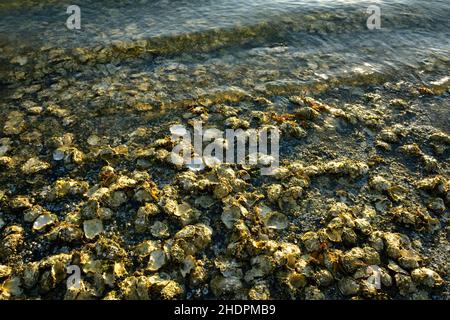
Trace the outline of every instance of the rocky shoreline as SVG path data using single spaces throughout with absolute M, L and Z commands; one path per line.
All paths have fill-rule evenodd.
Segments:
M 17 88 L 22 111 L 10 111 L 3 121 L 0 162 L 2 167 L 0 267 L 1 297 L 8 299 L 211 299 L 337 299 L 346 298 L 381 299 L 448 299 L 448 210 L 450 191 L 448 176 L 449 133 L 432 126 L 422 107 L 427 104 L 439 104 L 448 93 L 405 83 L 385 83 L 366 89 L 361 88 L 345 102 L 342 88 L 311 96 L 295 95 L 267 97 L 243 95 L 225 103 L 205 99 L 172 110 L 148 127 L 135 122 L 124 131 L 108 130 L 108 116 L 104 116 L 105 133 L 117 133 L 110 136 L 80 132 L 71 123 L 72 112 L 58 105 L 41 106 L 23 97 L 38 94 L 44 89 Z M 261 177 L 257 166 L 229 165 L 194 172 L 172 163 L 169 154 L 175 143 L 170 137 L 169 124 L 191 124 L 194 120 L 218 129 L 276 126 L 281 130 L 281 165 L 274 176 Z M 82 271 L 82 286 L 78 289 L 67 288 L 67 265 L 79 265 Z M 376 290 L 368 281 L 368 266 L 380 266 L 381 288 Z M 150 114 L 146 106 L 137 106 L 127 113 Z M 62 128 L 51 125 L 54 121 L 64 124 Z

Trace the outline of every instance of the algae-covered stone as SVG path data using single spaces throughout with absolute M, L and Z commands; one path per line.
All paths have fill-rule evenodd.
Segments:
M 25 131 L 26 129 L 26 124 L 23 113 L 18 111 L 13 111 L 8 114 L 7 119 L 4 125 L 3 129 L 3 133 L 6 135 L 16 135 L 21 133 Z
M 26 163 L 22 165 L 21 169 L 24 174 L 33 174 L 47 169 L 50 168 L 50 164 L 44 161 L 42 161 L 38 158 L 34 157 L 35 158 L 30 158 Z
M 423 285 L 431 288 L 439 286 L 441 286 L 444 282 L 443 280 L 438 273 L 428 268 L 423 267 L 423 268 L 414 269 L 411 273 L 411 274 L 413 281 L 421 285 Z
M 218 297 L 225 297 L 231 294 L 231 295 L 239 297 L 239 293 L 243 290 L 243 283 L 238 277 L 232 276 L 228 277 L 218 276 L 213 278 L 210 284 L 213 293 Z
M 6 265 L 0 265 L 0 279 L 3 278 L 8 277 L 12 272 L 12 268 Z
M 360 285 L 357 281 L 352 278 L 348 277 L 345 277 L 338 282 L 338 285 L 339 289 L 343 295 L 348 296 L 352 296 L 356 295 L 359 291 L 360 289 Z
M 156 221 L 150 228 L 150 231 L 153 236 L 157 238 L 166 238 L 170 236 L 169 229 L 168 225 L 164 222 L 160 221 Z
M 401 295 L 405 296 L 409 294 L 415 293 L 417 290 L 417 288 L 409 275 L 402 274 L 398 272 L 395 276 L 395 281 Z

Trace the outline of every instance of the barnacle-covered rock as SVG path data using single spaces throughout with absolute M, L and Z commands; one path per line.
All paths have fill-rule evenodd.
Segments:
M 36 231 L 40 231 L 51 225 L 55 224 L 58 220 L 57 216 L 48 212 L 45 212 L 36 219 L 33 224 L 33 230 Z
M 222 212 L 221 219 L 224 224 L 228 229 L 232 229 L 233 228 L 235 223 L 240 219 L 248 215 L 248 211 L 246 208 L 239 204 L 231 204 L 233 205 L 229 205 L 225 206 Z
M 118 190 L 113 192 L 105 199 L 106 203 L 109 207 L 114 209 L 119 207 L 128 201 L 128 198 L 125 192 L 123 191 Z
M 93 239 L 97 236 L 103 232 L 103 224 L 101 220 L 97 219 L 93 219 L 89 220 L 85 220 L 83 224 L 83 228 L 85 235 L 87 239 Z
M 22 165 L 21 169 L 24 174 L 33 174 L 47 169 L 50 168 L 50 164 L 44 161 L 43 161 L 36 157 L 33 157 L 28 160 Z
M 346 271 L 350 273 L 354 272 L 357 268 L 366 267 L 370 265 L 378 265 L 380 262 L 380 258 L 378 252 L 374 249 L 370 247 L 366 247 L 362 248 L 356 247 L 343 254 L 341 258 L 343 266 Z
M 318 286 L 322 287 L 326 287 L 330 285 L 331 285 L 334 280 L 334 278 L 331 272 L 325 269 L 322 269 L 316 272 L 314 277 L 316 281 Z
M 269 300 L 270 298 L 270 290 L 268 284 L 264 281 L 259 281 L 249 290 L 248 294 L 248 298 L 251 300 Z
M 10 276 L 12 272 L 12 268 L 6 265 L 0 265 L 0 279 Z
M 0 300 L 4 300 L 14 298 L 21 296 L 23 292 L 21 288 L 21 279 L 18 277 L 12 277 L 3 282 L 0 286 Z
M 0 168 L 5 169 L 11 169 L 15 166 L 15 162 L 13 158 L 6 156 L 0 156 Z
M 136 231 L 140 232 L 144 232 L 148 229 L 149 225 L 149 219 L 157 215 L 160 211 L 157 205 L 156 205 L 152 203 L 148 203 L 138 209 L 135 221 L 134 222 L 136 230 Z
M 17 196 L 11 199 L 9 204 L 12 210 L 22 210 L 29 209 L 33 206 L 32 202 L 34 202 L 29 197 L 23 196 Z
M 182 261 L 186 255 L 190 255 L 194 256 L 198 252 L 206 247 L 209 243 L 211 241 L 212 231 L 210 227 L 206 225 L 202 224 L 198 224 L 194 225 L 188 225 L 176 233 L 174 237 L 175 242 L 172 248 L 172 255 L 175 259 L 182 258 Z M 182 250 L 182 257 L 177 256 L 181 252 L 177 252 L 177 250 Z
M 186 225 L 191 223 L 198 219 L 201 214 L 201 212 L 195 208 L 191 207 L 190 203 L 185 202 L 181 202 L 183 203 L 178 204 L 173 214 L 180 220 L 183 225 Z
M 214 190 L 213 192 L 215 197 L 218 199 L 222 199 L 229 195 L 232 190 L 232 187 L 227 179 L 223 178 L 219 178 L 219 183 L 215 185 Z
M 195 287 L 206 282 L 208 278 L 208 273 L 205 267 L 204 268 L 204 264 L 201 260 L 197 260 L 197 262 L 193 269 L 192 269 L 190 273 L 190 277 L 189 281 L 191 285 Z
M 3 237 L 2 241 L 0 241 L 0 258 L 5 258 L 13 256 L 22 246 L 24 241 L 24 232 L 23 228 L 17 225 L 12 225 L 3 229 L 2 233 Z
M 267 189 L 267 197 L 270 202 L 274 203 L 280 198 L 283 188 L 280 184 L 271 184 Z
M 3 129 L 3 133 L 6 135 L 16 135 L 21 133 L 25 131 L 27 126 L 24 118 L 25 116 L 22 112 L 16 111 L 11 111 L 8 115 L 5 123 Z
M 157 238 L 166 238 L 170 236 L 169 229 L 167 223 L 160 221 L 155 221 L 155 223 L 154 224 L 150 226 L 150 231 L 153 236 Z
M 315 252 L 320 251 L 321 247 L 321 241 L 319 236 L 316 232 L 310 231 L 302 235 L 301 240 L 302 240 L 305 247 L 308 252 Z
M 72 196 L 82 195 L 87 192 L 89 186 L 87 182 L 82 181 L 78 181 L 74 179 L 58 179 L 55 183 L 53 191 L 53 194 L 54 198 L 61 198 L 67 196 L 67 195 Z
M 398 259 L 398 263 L 403 267 L 410 270 L 411 269 L 418 268 L 421 264 L 423 260 L 421 256 L 415 251 L 411 249 L 407 250 L 402 250 L 401 253 L 400 257 Z
M 387 180 L 381 176 L 376 176 L 372 178 L 369 183 L 372 188 L 377 191 L 381 192 L 386 191 L 391 187 L 391 183 Z
M 156 271 L 158 270 L 166 264 L 166 255 L 164 251 L 162 250 L 155 250 L 150 253 L 148 264 L 148 270 L 152 271 Z
M 326 172 L 332 174 L 338 174 L 347 175 L 354 178 L 358 177 L 367 173 L 369 169 L 366 163 L 360 161 L 348 160 L 341 160 L 343 161 L 334 160 L 324 164 L 323 169 Z
M 137 277 L 133 276 L 125 279 L 121 282 L 119 284 L 120 289 L 124 299 L 129 300 L 150 300 L 149 294 L 149 290 L 151 283 L 147 277 L 143 276 Z
M 445 210 L 446 209 L 444 201 L 442 198 L 433 198 L 428 204 L 428 208 L 437 213 L 443 213 Z
M 438 273 L 428 268 L 422 267 L 424 268 L 419 268 L 415 269 L 411 272 L 411 276 L 414 282 L 418 283 L 417 284 L 432 288 L 435 287 L 441 286 L 444 282 Z
M 385 243 L 388 256 L 392 258 L 397 259 L 402 255 L 402 249 L 405 248 L 410 248 L 411 244 L 409 239 L 407 236 L 397 233 L 392 233 L 388 232 L 383 234 L 383 236 Z
M 238 117 L 231 117 L 227 119 L 226 118 L 225 124 L 230 127 L 234 129 L 240 129 L 238 128 L 245 129 L 249 128 L 250 125 L 248 121 L 243 119 L 239 119 Z
M 350 277 L 345 277 L 338 281 L 338 287 L 342 294 L 346 296 L 353 296 L 357 295 L 360 290 L 360 284 L 354 279 Z
M 320 290 L 320 289 L 314 286 L 307 286 L 305 289 L 305 299 L 308 300 L 324 300 L 325 298 L 324 292 L 323 294 Z
M 151 271 L 156 271 L 165 265 L 167 260 L 166 258 L 166 254 L 163 249 L 161 245 L 155 241 L 147 240 L 143 242 L 136 246 L 135 251 L 140 258 L 148 257 L 147 269 Z
M 395 276 L 395 281 L 401 295 L 405 296 L 409 294 L 415 293 L 417 290 L 417 288 L 409 275 L 403 274 L 398 272 Z
M 134 195 L 134 199 L 139 202 L 143 203 L 145 202 L 149 202 L 157 200 L 157 197 L 158 191 L 156 187 L 153 183 L 145 182 L 136 190 L 136 191 Z
M 188 256 L 185 257 L 180 268 L 180 272 L 183 277 L 186 277 L 196 265 L 196 261 L 193 256 L 188 255 Z
M 430 216 L 430 214 L 424 208 L 420 207 L 408 207 L 401 206 L 391 209 L 389 212 L 396 220 L 403 224 L 412 226 L 419 230 L 424 230 L 432 232 L 439 229 L 440 224 L 438 220 Z
M 234 276 L 225 277 L 223 276 L 216 276 L 211 280 L 210 287 L 215 296 L 223 298 L 230 297 L 241 297 L 244 293 L 244 287 L 242 281 L 238 277 Z

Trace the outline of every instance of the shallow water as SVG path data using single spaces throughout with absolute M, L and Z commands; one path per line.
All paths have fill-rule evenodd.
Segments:
M 227 0 L 218 1 L 78 1 L 82 14 L 82 29 L 71 31 L 64 26 L 67 15 L 64 6 L 54 1 L 10 1 L 2 4 L 0 15 L 1 42 L 5 45 L 23 46 L 25 50 L 38 50 L 43 47 L 61 48 L 65 49 L 82 47 L 95 50 L 112 46 L 119 41 L 134 44 L 147 40 L 147 51 L 159 53 L 182 53 L 201 50 L 207 52 L 220 48 L 247 45 L 251 47 L 272 47 L 278 44 L 288 47 L 288 53 L 269 52 L 277 64 L 288 69 L 301 68 L 302 58 L 311 59 L 320 55 L 320 63 L 331 65 L 325 70 L 309 67 L 322 77 L 332 76 L 334 72 L 342 74 L 356 69 L 360 72 L 386 72 L 390 70 L 415 69 L 448 60 L 450 31 L 449 27 L 450 5 L 447 1 L 434 0 L 430 1 L 405 0 L 401 1 L 275 1 L 261 0 L 243 1 Z M 366 26 L 367 8 L 372 3 L 381 7 L 381 30 L 368 30 Z M 230 53 L 246 57 L 252 54 L 251 48 L 233 47 Z M 254 61 L 242 61 L 247 67 L 258 69 Z M 287 79 L 296 79 L 291 75 Z

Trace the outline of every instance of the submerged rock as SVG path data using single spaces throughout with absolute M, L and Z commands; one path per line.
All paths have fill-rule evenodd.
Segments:
M 33 174 L 47 169 L 50 168 L 50 164 L 41 160 L 37 158 L 30 158 L 27 162 L 22 165 L 21 169 L 24 174 Z
M 101 220 L 97 219 L 91 219 L 93 220 L 88 220 L 84 221 L 83 225 L 83 229 L 86 237 L 88 239 L 93 239 L 97 236 L 103 232 L 103 224 Z

